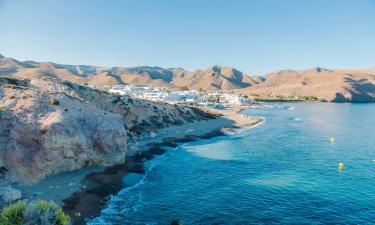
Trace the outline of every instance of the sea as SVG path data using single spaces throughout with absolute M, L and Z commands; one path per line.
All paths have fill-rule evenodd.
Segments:
M 146 163 L 147 172 L 143 175 L 131 174 L 123 179 L 125 183 L 132 184 L 113 196 L 100 216 L 89 221 L 89 225 L 122 224 L 166 225 L 177 219 L 183 224 L 362 224 L 375 224 L 375 104 L 294 103 L 272 103 L 268 107 L 244 110 L 243 114 L 258 116 L 266 119 L 263 123 L 250 129 L 237 130 L 234 134 L 182 144 L 175 148 L 168 148 L 166 153 Z

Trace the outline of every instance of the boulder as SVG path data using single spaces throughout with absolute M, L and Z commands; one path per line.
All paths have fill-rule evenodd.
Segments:
M 9 203 L 18 200 L 22 198 L 22 194 L 20 190 L 13 188 L 9 186 L 5 187 L 0 187 L 0 200 L 6 203 Z

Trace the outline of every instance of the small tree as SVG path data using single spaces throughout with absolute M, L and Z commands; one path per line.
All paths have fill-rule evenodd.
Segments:
M 55 106 L 59 105 L 59 101 L 55 98 L 54 97 L 50 99 L 49 102 L 50 105 L 55 105 Z
M 183 86 L 179 88 L 181 91 L 188 91 L 189 90 L 188 86 Z

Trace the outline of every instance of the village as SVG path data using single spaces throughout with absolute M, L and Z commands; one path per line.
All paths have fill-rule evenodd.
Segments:
M 115 85 L 111 87 L 108 91 L 111 93 L 115 93 L 121 95 L 125 95 L 130 96 L 136 98 L 149 100 L 154 101 L 166 102 L 172 104 L 184 104 L 200 106 L 205 106 L 217 108 L 223 107 L 229 105 L 245 105 L 253 102 L 245 96 L 233 92 L 219 91 L 213 91 L 191 90 L 186 87 L 181 88 L 178 90 L 171 89 L 163 87 L 152 87 L 138 86 L 131 84 L 127 85 Z

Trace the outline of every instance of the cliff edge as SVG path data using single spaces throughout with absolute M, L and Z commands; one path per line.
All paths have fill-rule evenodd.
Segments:
M 136 139 L 140 134 L 146 134 L 156 129 L 190 122 L 215 118 L 215 116 L 202 111 L 196 108 L 138 100 L 93 89 L 70 82 L 43 76 L 28 80 L 5 77 L 0 77 L 0 173 L 2 185 L 13 182 L 26 183 L 33 183 L 42 179 L 49 175 L 74 170 L 91 165 L 108 166 L 123 163 L 129 150 L 128 145 L 129 141 Z

